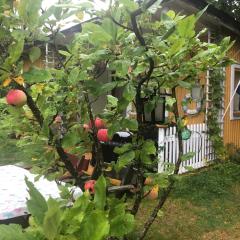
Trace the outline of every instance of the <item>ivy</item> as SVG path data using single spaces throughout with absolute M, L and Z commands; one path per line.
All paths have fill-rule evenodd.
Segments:
M 223 160 L 225 155 L 225 150 L 222 135 L 222 131 L 221 126 L 219 122 L 219 112 L 222 108 L 223 110 L 222 101 L 223 95 L 224 93 L 223 84 L 225 77 L 225 75 L 223 69 L 220 68 L 210 71 L 210 79 L 209 98 L 211 105 L 207 115 L 207 119 L 208 135 L 210 136 L 210 140 L 212 143 L 213 148 L 215 152 L 216 156 L 218 160 Z

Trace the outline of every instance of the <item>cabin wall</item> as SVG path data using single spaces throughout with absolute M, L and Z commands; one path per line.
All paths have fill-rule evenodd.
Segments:
M 30 60 L 28 60 L 24 61 L 23 69 L 25 73 L 26 72 L 29 71 L 30 68 L 34 66 L 39 68 L 43 68 L 45 67 L 45 63 L 43 59 L 43 57 L 37 60 L 33 63 L 32 64 Z
M 189 115 L 186 117 L 188 125 L 189 124 L 193 124 L 204 123 L 205 121 L 205 104 L 203 100 L 203 102 L 202 109 L 200 113 L 195 115 Z M 181 116 L 184 116 L 184 111 L 183 113 L 182 107 L 181 105 L 182 101 L 186 95 L 189 91 L 180 87 L 178 87 L 176 92 L 178 105 L 178 109 Z M 203 74 L 199 76 L 200 83 L 203 87 L 203 88 L 205 87 L 206 79 L 206 74 Z M 188 105 L 189 109 L 195 109 L 196 105 L 196 103 L 194 102 Z
M 224 144 L 228 144 L 231 143 L 237 146 L 238 147 L 240 147 L 240 119 L 236 120 L 230 120 L 230 107 L 224 118 L 224 122 L 223 127 L 224 125 L 223 132 L 224 140 Z M 225 88 L 224 105 L 224 109 L 226 109 L 231 97 L 231 66 L 226 67 L 226 77 Z M 238 63 L 240 63 L 240 42 L 238 41 L 232 48 L 229 52 L 229 56 L 233 59 Z

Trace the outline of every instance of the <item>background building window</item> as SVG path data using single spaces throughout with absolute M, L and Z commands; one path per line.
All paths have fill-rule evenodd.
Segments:
M 232 120 L 235 119 L 240 119 L 240 83 L 239 85 L 240 79 L 240 64 L 233 64 L 231 68 L 231 96 L 235 95 L 234 96 L 233 99 L 231 103 L 231 114 L 230 116 Z

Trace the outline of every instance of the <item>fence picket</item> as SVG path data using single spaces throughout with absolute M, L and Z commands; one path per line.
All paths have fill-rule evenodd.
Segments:
M 199 168 L 205 166 L 207 161 L 209 162 L 214 160 L 215 155 L 210 141 L 206 132 L 206 123 L 201 123 L 199 124 L 194 124 L 187 126 L 192 132 L 191 139 L 183 141 L 183 150 L 184 154 L 190 152 L 196 152 L 195 156 L 191 159 L 182 163 L 180 169 L 179 173 L 182 173 L 188 171 L 183 167 L 190 166 L 194 168 Z M 178 140 L 176 132 L 176 127 L 170 127 L 166 129 L 159 129 L 158 145 L 163 151 L 159 153 L 159 162 L 158 171 L 163 173 L 164 169 L 164 163 L 171 163 L 175 164 L 177 162 L 179 153 L 178 144 Z

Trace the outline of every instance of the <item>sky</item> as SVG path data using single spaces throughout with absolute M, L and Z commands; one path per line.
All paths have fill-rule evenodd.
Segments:
M 97 10 L 106 9 L 108 8 L 109 2 L 111 0 L 93 0 L 94 2 L 94 6 Z M 77 24 L 77 22 L 81 22 L 80 20 L 76 21 L 77 19 L 77 18 L 73 16 L 73 17 L 68 18 L 67 21 L 62 22 L 61 25 L 65 25 L 60 29 L 65 29 Z M 43 0 L 43 3 L 42 8 L 44 9 L 48 8 L 54 4 L 58 2 L 58 0 Z M 84 0 L 72 0 L 72 2 L 77 3 L 87 2 Z M 82 21 L 88 20 L 90 18 L 89 15 L 84 15 L 84 17 Z
M 107 5 L 108 7 L 108 2 L 110 1 L 106 0 L 104 1 L 98 0 L 94 0 L 94 6 L 100 10 L 101 9 L 106 9 Z M 55 3 L 59 2 L 57 1 L 59 0 L 43 0 L 43 8 L 45 8 L 49 7 Z M 80 0 L 71 0 L 75 3 L 79 3 L 84 2 L 86 1 Z

